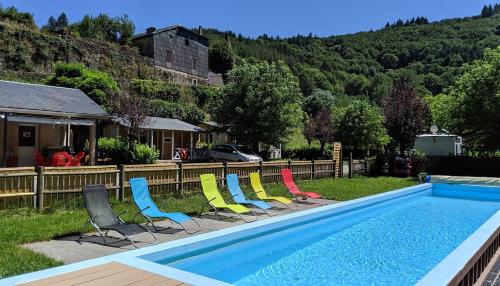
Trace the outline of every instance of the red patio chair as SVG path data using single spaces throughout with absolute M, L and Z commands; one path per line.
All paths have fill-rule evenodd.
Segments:
M 81 166 L 81 159 L 85 157 L 85 153 L 82 151 L 78 153 L 74 157 L 73 156 L 69 162 L 69 166 Z
M 40 152 L 36 151 L 32 153 L 36 164 L 36 166 L 47 166 L 47 163 L 46 163 L 44 158 Z
M 288 191 L 292 194 L 295 199 L 299 202 L 298 196 L 299 198 L 300 196 L 303 200 L 307 200 L 309 198 L 317 200 L 318 199 L 323 198 L 322 196 L 317 193 L 313 192 L 302 192 L 296 185 L 293 180 L 293 178 L 292 173 L 290 169 L 282 169 L 281 172 L 283 182 Z M 317 202 L 315 202 L 319 204 L 321 203 Z
M 63 167 L 68 166 L 68 164 L 70 161 L 70 157 L 68 153 L 64 151 L 59 152 L 55 153 L 54 153 L 51 160 L 51 166 L 58 167 Z

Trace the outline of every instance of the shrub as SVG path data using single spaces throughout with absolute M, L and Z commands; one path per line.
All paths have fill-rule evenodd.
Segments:
M 149 115 L 159 117 L 173 118 L 181 120 L 193 124 L 197 124 L 203 121 L 205 117 L 205 113 L 201 109 L 194 105 L 189 105 L 187 106 L 182 104 L 157 99 L 148 101 L 146 104 Z
M 2 8 L 0 5 L 0 20 L 4 20 L 6 19 L 31 27 L 36 27 L 36 25 L 34 19 L 33 14 L 24 12 L 21 12 L 14 7 L 12 7 Z
M 158 150 L 147 145 L 137 143 L 132 145 L 134 145 L 134 147 L 135 163 L 142 164 L 151 164 L 155 163 L 157 159 L 158 159 L 160 154 Z
M 48 84 L 53 85 L 80 89 L 98 104 L 109 110 L 111 107 L 110 98 L 115 94 L 119 92 L 118 84 L 107 74 L 101 71 L 89 69 L 83 65 L 78 63 L 57 63 L 54 69 L 54 75 L 49 78 L 47 82 Z
M 8 68 L 16 71 L 29 70 L 30 68 L 31 59 L 30 56 L 30 52 L 28 48 L 25 44 L 20 44 L 15 48 L 10 48 L 5 56 L 5 61 Z
M 159 150 L 152 148 L 147 145 L 134 142 L 130 142 L 121 138 L 108 138 L 104 137 L 99 139 L 98 144 L 98 150 L 99 156 L 104 157 L 108 157 L 112 159 L 113 163 L 118 164 L 151 164 L 155 162 L 159 157 Z
M 192 86 L 191 88 L 193 95 L 197 102 L 198 106 L 205 106 L 210 100 L 214 99 L 221 90 L 219 87 L 196 85 L 198 86 Z
M 132 89 L 141 96 L 153 99 L 159 99 L 172 101 L 176 101 L 180 98 L 181 94 L 181 89 L 179 85 L 174 84 L 158 80 L 144 80 L 136 79 L 132 81 Z

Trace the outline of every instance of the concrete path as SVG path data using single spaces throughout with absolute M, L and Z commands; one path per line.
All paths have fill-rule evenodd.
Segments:
M 55 240 L 33 243 L 24 245 L 25 247 L 67 264 L 81 261 L 135 249 L 130 242 L 118 239 L 113 239 L 107 238 L 109 245 L 104 245 L 102 238 L 95 233 L 90 233 L 85 235 L 83 239 L 79 240 L 79 236 L 71 236 L 60 238 Z M 217 216 L 206 214 L 199 218 L 194 219 L 203 227 L 200 232 L 190 235 L 181 229 L 171 227 L 170 221 L 161 221 L 155 224 L 166 229 L 155 233 L 160 243 L 181 239 L 190 236 L 214 231 L 246 223 L 230 213 L 225 213 L 223 220 L 218 220 Z M 270 215 L 277 216 L 312 208 L 320 206 L 316 204 L 303 203 L 297 205 L 297 209 L 292 205 L 292 210 L 285 209 L 282 205 L 279 209 L 268 210 Z M 147 246 L 154 241 L 148 233 L 137 235 L 133 238 L 138 242 L 138 247 Z M 264 220 L 271 217 L 261 212 L 259 214 L 259 220 Z M 317 200 L 323 204 L 331 204 L 336 201 L 324 200 Z M 252 220 L 253 216 L 245 216 L 245 219 Z M 195 229 L 195 225 L 189 226 L 189 230 Z M 116 235 L 110 232 L 109 235 Z

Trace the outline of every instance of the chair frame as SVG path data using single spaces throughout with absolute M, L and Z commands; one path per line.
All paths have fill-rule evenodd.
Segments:
M 215 215 L 217 215 L 219 220 L 222 220 L 222 217 L 220 213 L 221 213 L 224 208 L 218 208 L 214 206 L 211 202 L 217 198 L 215 197 L 202 204 L 202 208 L 200 210 L 198 217 L 201 217 L 204 210 L 207 205 L 208 205 L 212 208 Z M 256 213 L 251 209 L 249 209 L 251 213 L 255 216 L 255 220 L 245 220 L 241 214 L 239 213 L 233 212 L 236 214 L 240 217 L 240 219 L 244 221 L 246 223 L 257 221 L 259 220 L 259 219 Z M 225 200 L 227 199 L 223 197 L 224 201 Z M 235 197 L 233 196 L 229 197 L 231 198 Z
M 106 237 L 115 238 L 119 237 L 108 235 L 108 231 L 114 231 L 118 233 L 124 237 L 124 238 L 117 241 L 121 241 L 126 240 L 130 241 L 135 248 L 140 248 L 136 244 L 133 238 L 133 235 L 125 235 L 116 230 L 112 229 L 107 229 L 104 227 L 100 227 L 92 220 L 96 217 L 91 217 L 86 200 L 84 200 L 85 207 L 89 215 L 89 219 L 84 223 L 84 227 L 88 223 L 93 226 L 98 233 L 102 239 L 105 245 L 109 245 L 110 244 L 106 241 Z M 120 217 L 129 211 L 125 211 L 115 216 L 120 224 L 128 224 Z M 155 240 L 154 244 L 158 244 L 158 239 L 152 232 L 138 224 L 138 225 L 144 229 L 144 232 L 148 232 Z M 80 236 L 78 240 L 82 239 L 84 235 L 83 232 L 80 232 Z
M 147 206 L 136 213 L 133 218 L 133 221 L 135 221 L 136 216 L 140 214 L 141 215 L 147 220 L 146 225 L 152 224 L 150 225 L 156 230 L 154 231 L 158 232 L 166 228 L 159 227 L 154 224 L 153 218 L 144 213 L 144 211 L 150 208 L 150 206 Z M 199 223 L 193 218 L 191 220 L 197 225 L 198 229 L 192 232 L 188 231 L 188 229 L 181 223 L 176 222 L 173 220 L 167 217 L 161 217 L 166 220 L 170 221 L 172 228 L 174 225 L 174 223 L 180 226 L 185 232 L 189 234 L 193 234 L 198 232 L 202 230 L 202 229 Z M 159 210 L 165 213 L 168 213 L 162 209 L 158 207 Z

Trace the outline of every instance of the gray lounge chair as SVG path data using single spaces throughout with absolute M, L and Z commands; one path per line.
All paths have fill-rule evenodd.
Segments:
M 109 244 L 106 240 L 106 236 L 113 237 L 108 235 L 108 231 L 114 231 L 125 237 L 124 239 L 128 240 L 137 248 L 132 236 L 136 234 L 148 232 L 153 236 L 156 245 L 158 241 L 155 235 L 151 232 L 138 224 L 133 224 L 125 223 L 120 217 L 123 213 L 117 216 L 114 214 L 109 202 L 107 188 L 103 185 L 89 185 L 83 187 L 83 195 L 86 208 L 90 218 L 88 222 L 93 226 L 102 238 L 105 244 Z

